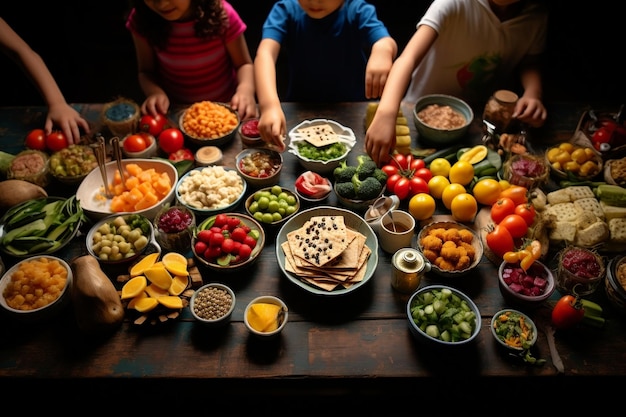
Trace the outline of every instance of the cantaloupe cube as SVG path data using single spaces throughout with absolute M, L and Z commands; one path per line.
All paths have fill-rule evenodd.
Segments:
M 126 188 L 130 190 L 138 186 L 139 184 L 140 183 L 138 178 L 137 177 L 131 176 L 132 177 L 128 177 L 125 183 Z
M 130 205 L 134 207 L 137 204 L 143 199 L 144 195 L 140 189 L 136 187 L 135 187 L 128 192 L 126 200 Z
M 126 165 L 126 170 L 130 176 L 133 176 L 138 177 L 141 173 L 143 170 L 138 164 L 132 163 Z

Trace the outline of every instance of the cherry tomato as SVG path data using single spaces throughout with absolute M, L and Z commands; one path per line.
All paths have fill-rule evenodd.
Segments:
M 486 242 L 490 250 L 492 250 L 498 257 L 502 258 L 505 253 L 515 250 L 514 240 L 509 231 L 503 226 L 496 224 L 493 229 L 488 232 L 486 236 Z
M 403 200 L 407 198 L 409 194 L 410 190 L 410 181 L 409 179 L 405 177 L 401 177 L 401 178 L 397 180 L 393 189 L 393 193 L 401 200 Z
M 386 186 L 389 191 L 389 192 L 394 193 L 394 189 L 396 184 L 403 176 L 399 173 L 397 173 L 390 175 L 387 179 Z
M 414 176 L 409 180 L 410 186 L 409 196 L 413 196 L 420 193 L 424 193 L 429 194 L 429 187 L 427 181 L 420 177 Z
M 553 309 L 551 315 L 551 323 L 558 329 L 567 329 L 582 321 L 584 314 L 584 309 L 579 299 L 572 295 L 565 295 L 558 300 Z
M 167 119 L 164 115 L 160 114 L 153 116 L 150 114 L 146 114 L 141 117 L 139 125 L 141 131 L 147 132 L 156 137 L 159 135 L 165 126 Z
M 393 154 L 391 161 L 392 164 L 399 168 L 399 169 L 404 170 L 408 169 L 409 165 L 408 166 L 407 156 L 403 154 Z
M 516 206 L 514 212 L 516 214 L 521 216 L 529 227 L 533 224 L 536 216 L 536 210 L 532 203 L 525 203 Z
M 158 144 L 162 151 L 169 155 L 170 154 L 176 152 L 184 146 L 184 137 L 182 133 L 179 129 L 175 128 L 167 128 L 162 131 L 158 136 Z
M 423 159 L 419 158 L 413 158 L 410 162 L 409 168 L 410 170 L 415 172 L 423 168 L 426 168 L 426 165 Z
M 32 129 L 27 135 L 25 141 L 25 146 L 30 149 L 45 151 L 46 149 L 46 137 L 45 133 L 43 129 Z
M 69 146 L 68 140 L 63 132 L 59 130 L 53 131 L 48 135 L 46 137 L 46 148 L 53 152 L 59 151 Z
M 519 215 L 513 213 L 506 216 L 497 225 L 503 226 L 509 231 L 513 238 L 520 238 L 526 235 L 528 230 L 528 226 L 524 218 Z
M 194 155 L 192 151 L 186 148 L 181 148 L 176 151 L 168 155 L 168 159 L 171 161 L 176 162 L 183 160 L 187 160 L 194 161 L 195 159 Z
M 132 134 L 125 138 L 123 142 L 123 146 L 125 151 L 130 152 L 140 152 L 144 150 L 148 147 L 148 143 L 146 141 L 145 137 L 139 134 Z
M 516 185 L 512 185 L 507 188 L 500 193 L 500 197 L 508 197 L 512 199 L 516 205 L 526 203 L 528 200 L 528 189 L 525 187 Z
M 497 224 L 501 222 L 507 215 L 514 213 L 516 205 L 512 199 L 508 197 L 500 197 L 492 206 L 490 212 L 491 217 L 493 221 Z
M 419 177 L 423 179 L 427 182 L 431 180 L 433 176 L 433 175 L 430 169 L 424 167 L 419 169 L 414 172 L 413 176 L 415 176 Z
M 383 172 L 385 172 L 387 175 L 389 177 L 399 172 L 398 166 L 390 164 L 386 164 L 381 168 Z

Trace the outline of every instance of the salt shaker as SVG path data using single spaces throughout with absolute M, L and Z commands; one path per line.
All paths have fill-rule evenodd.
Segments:
M 494 129 L 497 134 L 506 132 L 512 120 L 512 117 L 518 97 L 517 93 L 507 90 L 498 90 L 490 97 L 485 106 L 483 116 L 483 120 L 487 121 L 494 125 Z

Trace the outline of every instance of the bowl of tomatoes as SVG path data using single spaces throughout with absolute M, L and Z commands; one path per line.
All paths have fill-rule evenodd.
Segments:
M 127 158 L 150 158 L 157 155 L 158 147 L 156 138 L 148 132 L 137 132 L 125 136 L 120 143 L 123 155 Z

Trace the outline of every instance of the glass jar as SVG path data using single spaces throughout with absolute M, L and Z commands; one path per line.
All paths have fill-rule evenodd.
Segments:
M 155 237 L 164 252 L 176 252 L 184 254 L 191 250 L 192 235 L 196 225 L 194 213 L 186 207 L 178 205 L 170 206 L 165 205 L 154 218 L 154 225 Z
M 583 297 L 593 293 L 604 279 L 606 271 L 602 257 L 592 250 L 585 248 L 572 246 L 568 246 L 560 251 L 558 255 L 558 269 L 556 277 L 556 288 L 563 294 L 568 294 L 577 295 Z
M 483 119 L 494 126 L 495 133 L 502 133 L 506 132 L 510 125 L 512 120 L 512 116 L 518 97 L 517 93 L 507 90 L 498 90 L 490 97 L 485 106 L 483 114 Z

